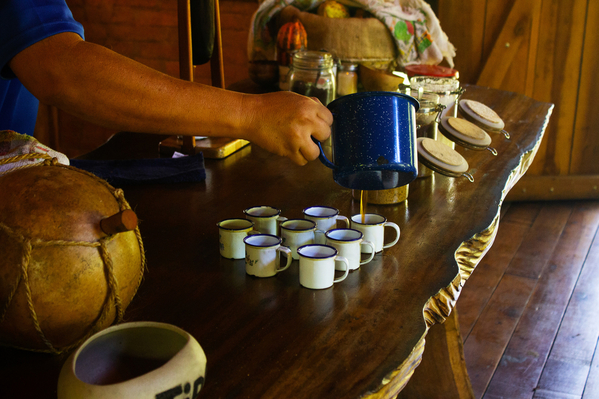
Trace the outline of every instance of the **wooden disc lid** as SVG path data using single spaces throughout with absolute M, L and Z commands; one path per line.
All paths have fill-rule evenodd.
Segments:
M 488 149 L 496 155 L 496 151 L 490 148 L 491 138 L 484 130 L 467 120 L 454 117 L 444 117 L 439 124 L 439 129 L 444 136 L 462 146 L 468 148 L 476 150 L 481 150 Z
M 473 180 L 472 176 L 467 173 L 469 166 L 465 158 L 450 147 L 434 139 L 422 137 L 417 139 L 417 146 L 419 157 L 419 162 L 434 171 L 450 177 L 466 176 L 472 182 Z
M 486 131 L 503 133 L 508 139 L 510 138 L 509 133 L 505 132 L 505 123 L 495 111 L 486 105 L 477 101 L 465 99 L 459 101 L 458 105 L 458 109 L 461 115 L 467 120 L 473 123 Z

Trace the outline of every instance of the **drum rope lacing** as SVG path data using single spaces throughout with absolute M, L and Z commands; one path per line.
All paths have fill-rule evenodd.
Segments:
M 20 267 L 20 273 L 12 287 L 5 304 L 0 309 L 0 324 L 3 322 L 13 299 L 21 283 L 24 284 L 27 305 L 34 327 L 47 349 L 35 349 L 12 346 L 18 349 L 40 352 L 47 352 L 58 354 L 68 351 L 78 346 L 97 331 L 99 326 L 106 318 L 110 310 L 110 305 L 114 304 L 116 316 L 114 324 L 119 324 L 123 319 L 124 310 L 118 291 L 118 282 L 115 276 L 112 259 L 106 245 L 116 236 L 111 235 L 94 242 L 84 241 L 54 240 L 45 240 L 38 238 L 26 237 L 0 221 L 0 230 L 22 245 L 22 259 Z M 35 247 L 49 247 L 52 246 L 69 246 L 96 247 L 103 262 L 108 288 L 108 300 L 104 301 L 100 315 L 88 329 L 84 336 L 72 344 L 65 347 L 57 348 L 46 337 L 40 325 L 33 301 L 29 278 L 29 267 L 32 252 Z M 131 208 L 125 197 L 122 189 L 116 189 L 104 180 L 89 172 L 71 166 L 59 164 L 57 159 L 45 154 L 32 153 L 0 159 L 0 165 L 16 162 L 26 159 L 45 159 L 41 162 L 22 165 L 11 169 L 8 173 L 24 168 L 38 166 L 53 166 L 73 170 L 88 176 L 105 186 L 115 196 L 121 211 Z M 136 294 L 137 290 L 141 284 L 146 268 L 146 259 L 141 235 L 138 226 L 134 230 L 140 249 L 141 267 L 139 280 L 132 297 Z

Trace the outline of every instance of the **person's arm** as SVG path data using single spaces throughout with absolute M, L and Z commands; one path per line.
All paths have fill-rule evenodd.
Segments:
M 291 92 L 279 92 L 260 95 L 249 95 L 180 80 L 154 70 L 101 46 L 86 42 L 75 33 L 61 33 L 43 40 L 25 49 L 12 59 L 9 66 L 27 89 L 43 103 L 55 106 L 81 118 L 112 129 L 137 132 L 241 138 L 246 139 L 276 154 L 286 156 L 301 165 L 318 157 L 319 151 L 310 136 L 322 142 L 329 136 L 332 116 L 328 109 L 317 101 Z

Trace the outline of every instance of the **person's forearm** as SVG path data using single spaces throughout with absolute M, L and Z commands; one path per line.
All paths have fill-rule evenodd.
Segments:
M 246 139 L 274 153 L 288 157 L 300 165 L 318 157 L 320 151 L 312 139 L 323 140 L 329 137 L 333 116 L 318 100 L 289 92 L 278 92 L 259 95 L 242 94 L 177 79 L 154 70 L 103 47 L 82 41 L 75 33 L 61 33 L 43 40 L 24 50 L 11 60 L 10 67 L 23 84 L 41 101 L 99 125 L 122 131 L 238 138 Z
M 58 107 L 77 116 L 103 126 L 119 130 L 175 134 L 227 136 L 235 132 L 237 136 L 244 134 L 241 129 L 244 95 L 199 84 L 193 84 L 168 76 L 129 59 L 103 47 L 80 40 L 77 35 L 71 35 L 65 44 L 63 37 L 60 43 L 52 37 L 35 45 L 43 48 L 36 48 L 35 59 L 29 60 L 27 55 L 14 59 L 12 65 L 16 70 L 22 64 L 32 71 L 31 62 L 45 62 L 50 64 L 38 69 L 44 73 L 20 73 L 20 79 L 41 101 Z M 49 54 L 39 57 L 40 52 Z

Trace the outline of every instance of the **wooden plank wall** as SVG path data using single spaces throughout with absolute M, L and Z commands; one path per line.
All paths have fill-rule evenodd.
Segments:
M 460 81 L 522 93 L 541 101 L 555 103 L 555 108 L 542 145 L 528 173 L 509 195 L 512 200 L 583 198 L 599 198 L 599 164 L 596 160 L 599 155 L 599 137 L 596 133 L 599 114 L 592 109 L 593 95 L 599 88 L 599 79 L 596 73 L 599 61 L 596 49 L 599 43 L 599 8 L 594 0 L 440 0 L 437 12 L 443 29 L 457 48 L 456 67 L 460 72 Z
M 599 56 L 597 52 L 599 48 L 599 32 L 589 32 L 584 38 L 583 55 L 580 70 L 579 94 L 577 104 L 577 116 L 575 124 L 575 132 L 573 154 L 583 155 L 572 159 L 571 169 L 580 174 L 596 173 L 599 155 L 599 114 L 595 96 L 599 91 L 599 80 L 597 76 L 599 69 Z M 599 28 L 599 5 L 597 1 L 592 0 L 588 2 L 586 26 Z

